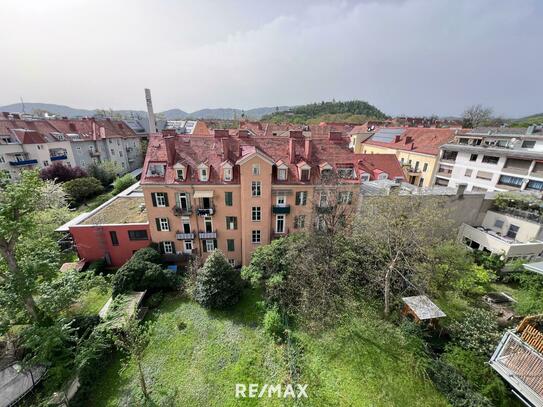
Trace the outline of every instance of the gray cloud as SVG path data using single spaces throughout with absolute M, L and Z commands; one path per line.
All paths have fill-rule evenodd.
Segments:
M 498 114 L 514 116 L 543 111 L 543 81 L 541 77 L 543 32 L 539 23 L 543 17 L 543 8 L 537 0 L 513 1 L 472 0 L 348 1 L 209 1 L 189 2 L 129 0 L 29 0 L 2 5 L 7 17 L 0 27 L 0 52 L 4 56 L 0 71 L 0 104 L 16 102 L 21 95 L 25 100 L 62 103 L 78 107 L 144 108 L 143 87 L 151 87 L 157 110 L 175 107 L 192 110 L 204 107 L 251 107 L 269 105 L 296 104 L 329 99 L 365 99 L 391 114 L 459 114 L 467 104 L 480 103 L 492 106 Z

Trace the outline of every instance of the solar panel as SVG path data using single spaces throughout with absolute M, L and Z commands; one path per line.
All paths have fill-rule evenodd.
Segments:
M 389 143 L 393 141 L 394 140 L 396 136 L 401 135 L 404 131 L 404 129 L 397 129 L 383 128 L 385 129 L 381 129 L 377 132 L 371 137 L 371 140 L 379 142 Z

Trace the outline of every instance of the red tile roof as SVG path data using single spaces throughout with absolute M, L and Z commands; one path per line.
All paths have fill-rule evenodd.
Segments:
M 259 152 L 271 158 L 275 163 L 282 162 L 288 166 L 288 181 L 278 181 L 274 172 L 274 182 L 280 184 L 306 183 L 299 180 L 298 164 L 304 160 L 312 167 L 310 183 L 317 182 L 319 177 L 319 164 L 328 163 L 335 169 L 343 165 L 348 165 L 355 169 L 357 177 L 363 172 L 368 172 L 374 178 L 376 168 L 388 173 L 390 179 L 405 176 L 395 155 L 391 154 L 370 155 L 366 154 L 354 154 L 348 147 L 350 139 L 342 133 L 331 131 L 327 126 L 328 132 L 326 138 L 323 130 L 317 131 L 315 136 L 296 137 L 282 136 L 259 136 L 239 137 L 231 132 L 229 136 L 221 138 L 205 135 L 178 135 L 165 138 L 159 133 L 150 137 L 141 184 L 165 183 L 170 184 L 227 184 L 239 182 L 239 167 L 234 165 L 234 177 L 232 182 L 224 182 L 220 176 L 220 164 L 227 160 L 234 163 L 248 154 Z M 159 162 L 167 164 L 165 177 L 146 176 L 149 164 Z M 201 162 L 209 166 L 209 182 L 202 182 L 198 180 L 196 168 Z M 176 180 L 174 166 L 177 162 L 188 167 L 186 179 L 182 181 Z M 358 179 L 351 179 L 344 182 L 358 182 Z
M 363 142 L 363 144 L 380 146 L 395 149 L 411 151 L 419 153 L 434 155 L 438 155 L 440 146 L 447 143 L 453 139 L 456 133 L 456 129 L 436 128 L 413 128 L 397 127 L 395 128 L 403 130 L 402 134 L 389 142 L 374 141 L 371 137 Z M 380 128 L 375 128 L 374 133 L 378 132 Z M 385 127 L 392 130 L 394 127 Z

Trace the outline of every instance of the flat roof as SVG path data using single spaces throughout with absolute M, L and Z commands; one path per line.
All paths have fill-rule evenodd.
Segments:
M 118 196 L 107 205 L 94 213 L 78 225 L 114 224 L 147 223 L 147 216 L 143 197 L 139 196 Z
M 537 262 L 533 263 L 523 264 L 524 269 L 530 271 L 541 274 L 543 275 L 543 262 Z
M 424 320 L 429 319 L 445 317 L 446 315 L 442 310 L 425 295 L 421 295 L 417 296 L 407 297 L 402 298 L 402 301 L 409 306 L 409 307 L 416 315 L 420 320 Z

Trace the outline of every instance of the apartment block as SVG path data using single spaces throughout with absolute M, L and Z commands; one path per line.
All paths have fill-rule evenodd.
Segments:
M 441 146 L 438 167 L 433 181 L 436 185 L 453 186 L 463 183 L 468 184 L 468 191 L 530 191 L 539 192 L 543 191 L 543 126 L 531 126 L 527 128 L 478 128 L 461 134 L 457 134 L 452 142 Z
M 351 130 L 351 145 L 355 153 L 376 154 L 395 154 L 406 172 L 407 180 L 410 184 L 423 187 L 427 187 L 433 185 L 432 181 L 436 170 L 440 147 L 453 139 L 459 129 L 445 128 L 392 127 L 386 127 L 370 123 L 363 126 L 357 126 Z
M 90 164 L 107 160 L 116 162 L 123 173 L 142 167 L 143 159 L 141 139 L 125 122 L 106 119 L 102 120 L 94 119 L 21 119 L 19 115 L 13 114 L 3 114 L 0 118 L 0 170 L 11 179 L 17 179 L 22 169 L 35 168 L 44 168 L 55 162 L 61 162 L 67 165 L 85 168 Z
M 333 126 L 302 126 L 298 127 L 244 122 L 238 130 L 206 130 L 199 133 L 179 134 L 174 129 L 150 137 L 141 183 L 150 224 L 151 240 L 157 244 L 165 257 L 174 261 L 182 259 L 185 254 L 197 254 L 203 257 L 216 248 L 221 249 L 234 266 L 248 264 L 255 249 L 277 237 L 312 227 L 326 228 L 326 215 L 339 206 L 356 207 L 361 183 L 377 179 L 404 179 L 403 172 L 395 155 L 357 154 L 349 150 L 349 133 Z

